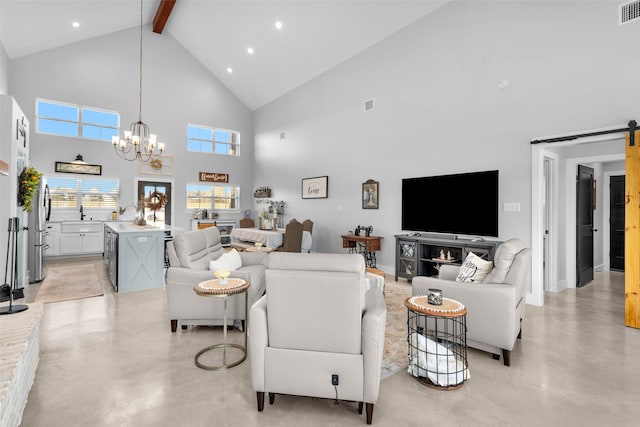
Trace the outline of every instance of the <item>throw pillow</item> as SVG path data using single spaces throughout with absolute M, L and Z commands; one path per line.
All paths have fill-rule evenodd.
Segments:
M 510 239 L 499 245 L 494 256 L 495 267 L 484 281 L 487 283 L 504 283 L 504 282 L 515 257 L 517 253 L 518 253 L 525 248 L 524 243 L 518 239 Z
M 209 263 L 209 270 L 214 271 L 223 270 L 234 271 L 242 267 L 242 263 L 241 258 L 239 254 L 236 249 L 232 249 L 231 251 L 223 253 L 219 258 L 215 260 L 211 260 Z
M 480 282 L 488 275 L 493 266 L 493 262 L 485 260 L 471 252 L 470 252 L 464 261 L 457 274 L 456 281 L 469 283 Z

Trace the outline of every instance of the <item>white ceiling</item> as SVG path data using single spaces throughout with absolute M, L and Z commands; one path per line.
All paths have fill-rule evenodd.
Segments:
M 346 60 L 441 6 L 449 0 L 344 0 L 340 1 L 310 0 L 279 1 L 271 0 L 177 0 L 163 34 L 170 34 L 246 104 L 250 109 L 255 110 Z M 86 39 L 138 26 L 140 19 L 140 2 L 136 0 L 0 0 L 0 38 L 8 55 L 12 59 Z M 151 23 L 161 0 L 144 0 L 144 23 Z M 284 27 L 277 31 L 274 24 L 279 19 Z M 247 47 L 253 47 L 255 52 L 252 56 L 247 53 Z M 73 20 L 81 24 L 77 29 L 71 26 Z M 230 75 L 226 70 L 229 66 L 234 70 Z

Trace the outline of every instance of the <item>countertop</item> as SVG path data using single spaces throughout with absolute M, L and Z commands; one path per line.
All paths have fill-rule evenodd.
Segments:
M 159 232 L 163 233 L 166 231 L 172 230 L 172 226 L 155 226 L 147 224 L 142 226 L 133 224 L 132 222 L 105 222 L 104 225 L 109 228 L 118 233 L 148 232 Z

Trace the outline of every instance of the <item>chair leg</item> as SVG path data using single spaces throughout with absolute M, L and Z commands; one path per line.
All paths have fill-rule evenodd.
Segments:
M 363 402 L 358 402 L 358 414 L 362 414 L 363 410 Z
M 502 348 L 502 353 L 504 366 L 510 366 L 510 359 L 511 351 L 503 349 Z
M 264 408 L 264 392 L 257 392 L 257 406 L 258 412 L 262 412 Z
M 171 332 L 176 332 L 177 328 L 178 321 L 177 319 L 173 319 L 170 321 L 171 327 Z
M 368 425 L 372 424 L 372 420 L 374 405 L 373 403 L 366 403 L 366 417 L 367 423 Z
M 274 403 L 275 399 L 275 393 L 271 393 L 270 391 L 269 396 L 269 403 L 272 405 Z
M 517 339 L 521 339 L 522 337 L 522 329 L 520 329 L 518 335 L 517 334 Z
M 500 358 L 500 354 L 498 354 L 492 353 L 492 356 L 493 360 L 499 360 Z

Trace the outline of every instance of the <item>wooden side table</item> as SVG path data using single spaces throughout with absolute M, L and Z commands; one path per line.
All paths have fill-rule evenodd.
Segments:
M 408 310 L 408 344 L 409 372 L 420 382 L 435 389 L 448 390 L 460 388 L 469 377 L 467 357 L 466 331 L 467 333 L 466 318 L 467 310 L 461 302 L 444 297 L 442 305 L 429 305 L 427 296 L 414 296 L 406 299 L 405 304 Z
M 246 360 L 247 354 L 247 331 L 249 318 L 248 315 L 248 294 L 249 282 L 245 280 L 236 278 L 228 278 L 226 284 L 220 284 L 218 279 L 209 280 L 198 283 L 194 286 L 194 290 L 199 296 L 210 297 L 219 297 L 224 298 L 223 337 L 223 342 L 209 346 L 199 351 L 194 358 L 196 366 L 203 369 L 212 370 L 220 370 L 236 366 Z M 227 342 L 227 298 L 235 294 L 245 293 L 245 314 L 244 341 L 244 346 L 237 344 Z M 206 352 L 218 348 L 223 348 L 223 357 L 221 365 L 206 365 L 198 361 L 199 357 Z M 238 359 L 231 362 L 227 362 L 227 348 L 232 347 L 242 350 L 242 356 Z
M 348 248 L 350 253 L 355 253 L 357 244 L 360 248 L 360 252 L 365 258 L 367 268 L 368 267 L 376 268 L 376 253 L 374 252 L 381 250 L 381 236 L 367 236 L 345 235 L 341 235 L 343 242 L 343 248 Z

